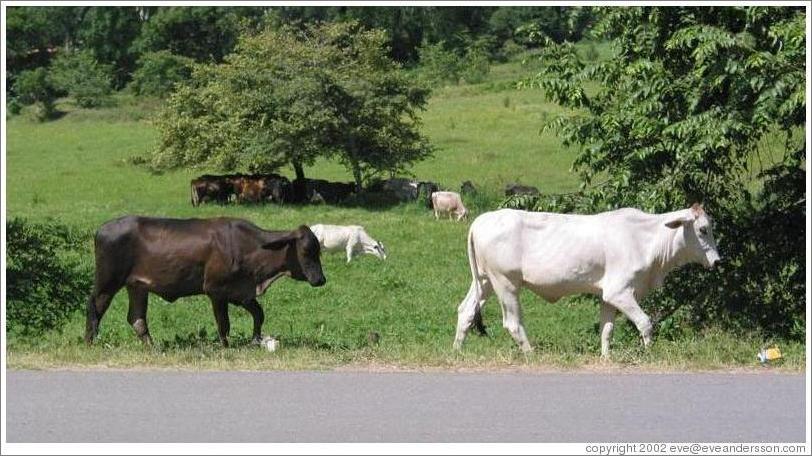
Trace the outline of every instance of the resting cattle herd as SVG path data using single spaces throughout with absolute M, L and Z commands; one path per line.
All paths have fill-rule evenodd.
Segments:
M 325 251 L 345 251 L 348 264 L 355 254 L 363 253 L 373 255 L 383 260 L 387 258 L 387 253 L 382 243 L 377 241 L 367 234 L 365 230 L 362 226 L 354 225 L 346 226 L 317 224 L 309 227 L 319 241 L 321 248 Z
M 321 267 L 319 242 L 309 228 L 303 225 L 292 231 L 267 231 L 245 220 L 232 218 L 196 219 L 173 219 L 126 216 L 106 223 L 97 231 L 95 238 L 95 284 L 88 302 L 85 341 L 90 344 L 97 334 L 101 320 L 115 294 L 125 286 L 129 296 L 128 320 L 141 340 L 151 342 L 147 321 L 148 292 L 152 292 L 170 302 L 185 296 L 206 294 L 211 300 L 221 342 L 228 347 L 229 322 L 228 303 L 244 307 L 253 316 L 253 341 L 260 342 L 264 313 L 256 298 L 264 293 L 273 281 L 282 276 L 288 276 L 316 287 L 324 285 L 326 281 Z
M 690 208 L 663 214 L 648 214 L 635 209 L 623 209 L 592 215 L 580 215 L 530 212 L 506 209 L 485 213 L 476 218 L 469 229 L 468 252 L 472 281 L 467 295 L 458 307 L 458 319 L 454 347 L 460 349 L 469 328 L 476 324 L 485 301 L 490 294 L 496 294 L 502 306 L 503 326 L 524 351 L 532 350 L 521 321 L 519 291 L 524 285 L 549 302 L 554 302 L 564 296 L 579 293 L 589 293 L 602 297 L 601 318 L 601 356 L 607 358 L 616 310 L 621 311 L 638 329 L 646 346 L 651 343 L 652 323 L 638 304 L 651 290 L 661 285 L 668 272 L 686 263 L 699 263 L 711 269 L 720 259 L 712 232 L 711 221 L 701 205 L 695 204 Z
M 213 202 L 220 204 L 226 204 L 233 199 L 238 203 L 260 203 L 267 202 L 284 203 L 291 200 L 291 184 L 286 177 L 276 174 L 230 174 L 226 175 L 203 175 L 191 180 L 191 205 L 196 206 L 202 203 Z

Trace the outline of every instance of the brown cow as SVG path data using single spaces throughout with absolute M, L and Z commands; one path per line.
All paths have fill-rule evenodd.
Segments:
M 191 181 L 191 202 L 193 206 L 197 206 L 202 203 L 209 201 L 214 201 L 220 204 L 226 204 L 230 196 L 233 192 L 233 184 L 222 176 L 210 175 L 203 175 L 196 178 Z
M 173 219 L 127 216 L 105 223 L 97 232 L 95 238 L 96 271 L 94 288 L 87 305 L 86 342 L 90 345 L 98 332 L 99 324 L 113 297 L 121 288 L 126 287 L 129 297 L 128 320 L 141 340 L 151 343 L 147 322 L 148 293 L 152 292 L 170 302 L 185 296 L 205 294 L 211 299 L 221 342 L 227 347 L 229 330 L 228 303 L 244 307 L 253 316 L 253 341 L 260 342 L 264 313 L 256 298 L 264 293 L 273 281 L 285 275 L 317 287 L 326 283 L 320 261 L 320 248 L 318 240 L 307 226 L 303 225 L 292 231 L 266 231 L 245 220 L 230 218 L 198 219 Z

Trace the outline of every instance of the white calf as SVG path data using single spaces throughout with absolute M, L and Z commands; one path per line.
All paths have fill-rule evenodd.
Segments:
M 337 251 L 342 250 L 346 251 L 348 264 L 354 255 L 360 253 L 364 253 L 373 255 L 383 260 L 388 256 L 383 244 L 370 237 L 362 226 L 355 225 L 347 226 L 317 224 L 309 227 L 318 239 L 322 249 L 326 251 Z

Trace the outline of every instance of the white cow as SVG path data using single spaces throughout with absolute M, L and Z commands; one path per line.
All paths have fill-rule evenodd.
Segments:
M 638 304 L 651 290 L 661 285 L 668 272 L 686 263 L 700 263 L 711 269 L 720 259 L 712 232 L 711 221 L 700 204 L 694 204 L 691 208 L 663 214 L 650 214 L 628 208 L 591 215 L 582 215 L 530 212 L 506 209 L 485 213 L 475 219 L 469 230 L 467 248 L 473 280 L 467 295 L 458 308 L 458 321 L 454 347 L 459 350 L 468 331 L 477 319 L 487 297 L 492 293 L 496 294 L 502 306 L 503 325 L 525 353 L 532 350 L 521 321 L 521 314 L 518 296 L 521 287 L 526 286 L 550 303 L 564 296 L 579 293 L 590 293 L 601 297 L 601 356 L 607 359 L 616 310 L 620 310 L 639 329 L 646 347 L 651 343 L 652 323 Z
M 342 250 L 346 251 L 348 264 L 354 255 L 360 253 L 364 253 L 373 255 L 383 260 L 387 258 L 387 253 L 382 243 L 378 242 L 368 235 L 362 226 L 354 225 L 347 226 L 333 225 L 318 224 L 310 226 L 310 229 L 318 239 L 322 249 L 326 251 L 337 251 Z
M 438 191 L 431 194 L 431 200 L 434 213 L 436 219 L 439 219 L 440 213 L 448 213 L 450 219 L 452 215 L 455 216 L 457 221 L 467 217 L 468 212 L 462 202 L 461 196 L 458 193 L 449 191 Z

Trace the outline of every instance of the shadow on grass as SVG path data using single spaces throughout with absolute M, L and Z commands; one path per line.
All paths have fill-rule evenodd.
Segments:
M 282 336 L 272 335 L 280 342 L 281 346 L 288 348 L 305 348 L 317 351 L 338 352 L 356 350 L 375 344 L 366 340 L 350 341 L 344 341 L 305 335 Z M 190 332 L 186 334 L 176 334 L 173 338 L 158 340 L 156 344 L 160 351 L 180 351 L 193 349 L 198 350 L 216 350 L 222 348 L 218 335 L 214 333 L 209 333 L 204 327 L 197 332 Z M 229 347 L 233 349 L 254 348 L 260 349 L 259 345 L 254 344 L 249 334 L 230 334 L 229 339 Z

